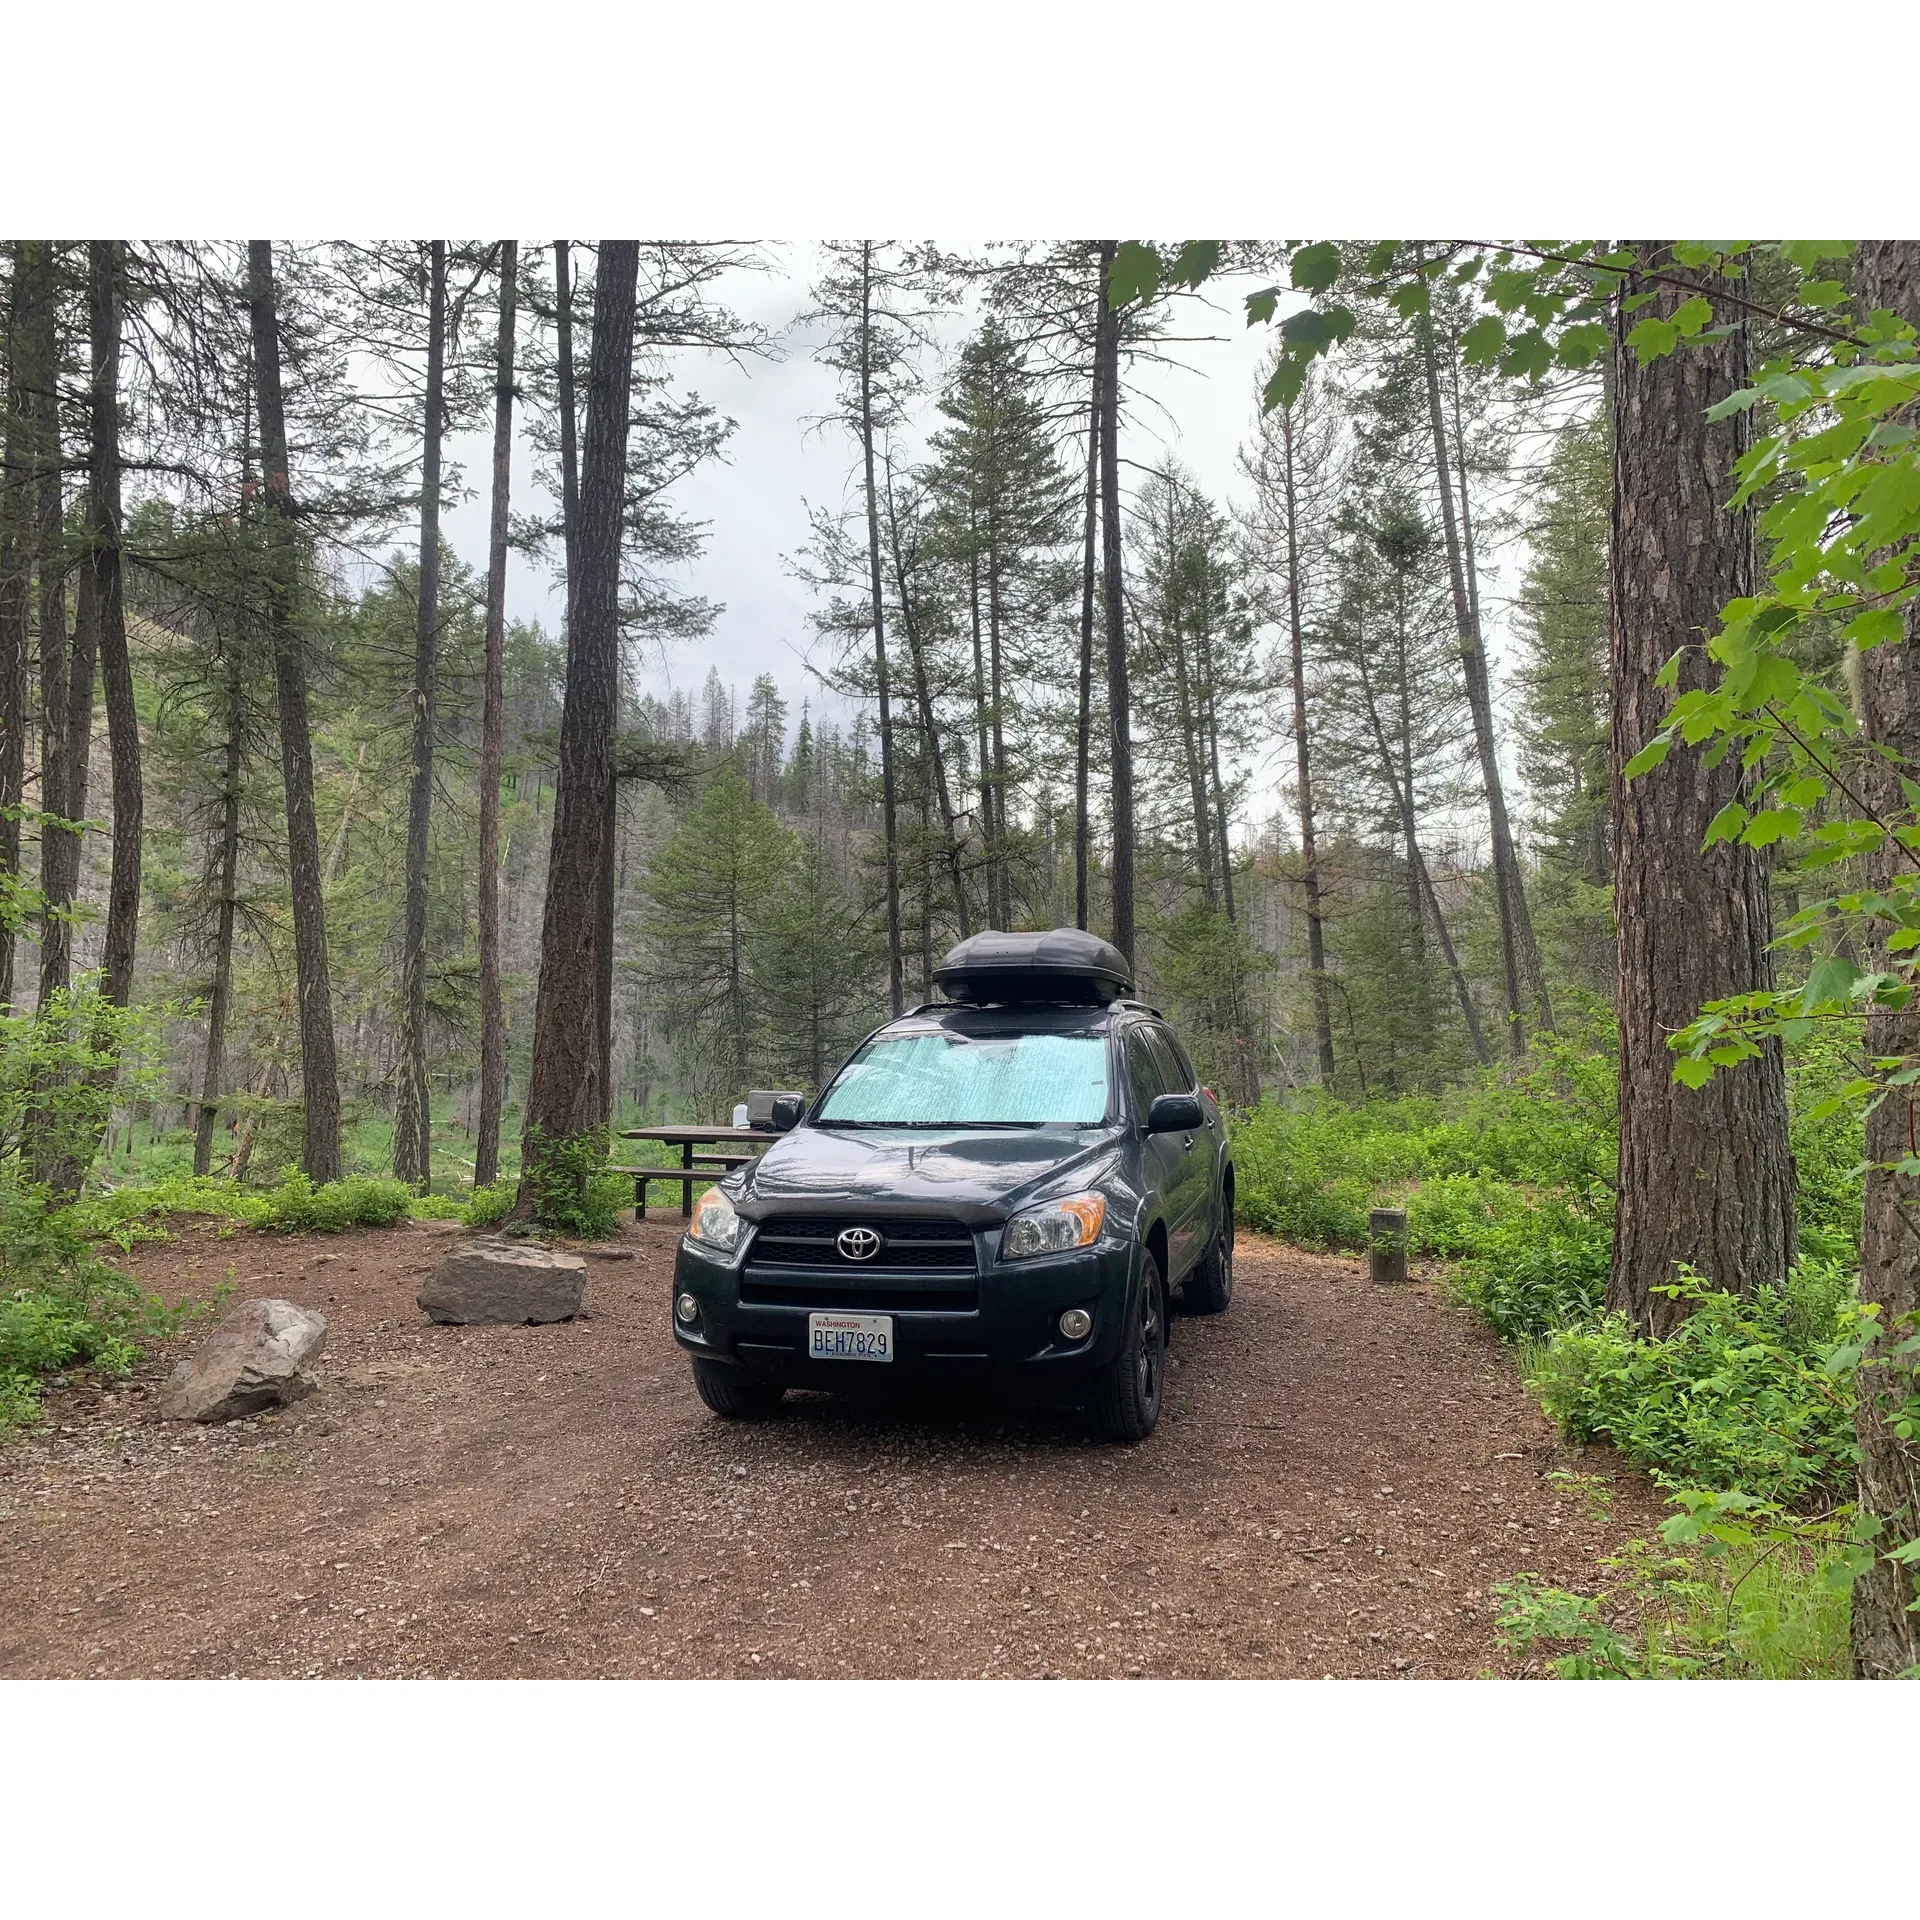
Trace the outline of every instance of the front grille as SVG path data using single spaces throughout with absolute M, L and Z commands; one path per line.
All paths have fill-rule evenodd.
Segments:
M 759 1224 L 749 1255 L 749 1267 L 792 1268 L 863 1275 L 906 1272 L 963 1275 L 971 1282 L 977 1271 L 973 1237 L 968 1229 L 954 1220 L 937 1218 L 891 1219 L 884 1217 L 775 1217 Z M 882 1235 L 882 1245 L 874 1257 L 865 1261 L 848 1260 L 836 1245 L 841 1231 L 853 1226 L 868 1227 Z
M 824 1310 L 978 1312 L 977 1264 L 972 1234 L 952 1219 L 845 1215 L 773 1217 L 759 1224 L 741 1277 L 740 1296 L 743 1303 Z M 848 1260 L 836 1244 L 845 1227 L 866 1226 L 883 1236 L 880 1250 L 868 1261 Z
M 978 1311 L 978 1292 L 975 1284 L 917 1286 L 824 1278 L 771 1281 L 749 1266 L 743 1273 L 738 1295 L 744 1305 L 781 1306 L 831 1312 L 838 1311 L 974 1313 Z

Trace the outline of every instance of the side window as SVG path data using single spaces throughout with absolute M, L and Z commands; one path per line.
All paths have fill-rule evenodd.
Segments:
M 1191 1092 L 1198 1088 L 1197 1076 L 1185 1051 L 1169 1028 L 1155 1027 L 1148 1030 L 1161 1057 L 1166 1089 L 1170 1091 Z
M 1165 1089 L 1161 1064 L 1150 1046 L 1147 1029 L 1133 1028 L 1126 1036 L 1125 1054 L 1131 1107 L 1136 1123 L 1144 1126 L 1153 1101 Z

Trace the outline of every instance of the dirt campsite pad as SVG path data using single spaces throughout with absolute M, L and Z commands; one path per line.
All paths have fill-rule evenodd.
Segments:
M 1221 1320 L 1176 1319 L 1167 1411 L 1155 1436 L 1134 1450 L 1090 1445 L 1071 1418 L 999 1406 L 917 1410 L 799 1395 L 764 1425 L 727 1425 L 703 1409 L 665 1325 L 678 1222 L 658 1220 L 589 1253 L 586 1315 L 544 1328 L 434 1326 L 413 1298 L 453 1230 L 428 1224 L 286 1240 L 193 1224 L 133 1257 L 142 1285 L 167 1297 L 278 1294 L 329 1316 L 320 1392 L 281 1413 L 215 1429 L 160 1421 L 156 1389 L 192 1332 L 125 1381 L 50 1393 L 48 1431 L 0 1450 L 0 1673 L 9 1676 L 1461 1676 L 1518 1671 L 1496 1648 L 1491 1585 L 1522 1571 L 1590 1585 L 1597 1554 L 1658 1524 L 1658 1495 L 1603 1454 L 1570 1459 L 1523 1393 L 1497 1343 L 1432 1285 L 1376 1289 L 1359 1263 L 1243 1239 L 1235 1307 Z

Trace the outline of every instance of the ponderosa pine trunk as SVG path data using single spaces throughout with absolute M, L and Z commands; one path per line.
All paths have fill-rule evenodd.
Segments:
M 600 1048 L 595 994 L 598 936 L 596 892 L 607 822 L 618 677 L 619 590 L 638 265 L 637 241 L 602 241 L 596 278 L 583 469 L 581 476 L 554 817 L 542 927 L 541 961 L 522 1145 L 522 1176 L 514 1214 L 530 1219 L 558 1183 L 581 1190 L 587 1168 L 577 1151 L 559 1163 L 567 1148 L 603 1140 Z
M 245 717 L 243 679 L 238 660 L 230 660 L 220 803 L 221 846 L 214 963 L 209 1006 L 206 1051 L 196 1123 L 193 1169 L 197 1177 L 210 1174 L 214 1135 L 225 1078 L 225 1043 L 231 1003 L 232 955 L 236 917 L 240 826 L 240 788 Z
M 1089 420 L 1076 721 L 1074 846 L 1075 858 L 1075 926 L 1083 931 L 1090 926 L 1090 770 L 1093 640 L 1094 629 L 1099 457 L 1099 412 L 1097 384 L 1089 409 Z
M 517 291 L 517 245 L 510 240 L 501 243 L 493 440 L 479 778 L 478 939 L 480 1042 L 480 1082 L 475 1149 L 474 1186 L 490 1185 L 498 1176 L 498 1154 L 504 1095 L 505 1045 L 500 953 L 499 884 L 499 831 L 504 693 L 504 658 Z
M 882 789 L 889 958 L 889 990 L 892 1013 L 898 1018 L 904 1008 L 894 749 L 884 621 L 881 548 L 875 470 L 873 388 L 872 275 L 873 242 L 864 241 L 861 255 L 860 418 L 868 541 L 871 602 L 882 771 Z
M 129 1004 L 136 956 L 142 872 L 143 791 L 140 735 L 125 620 L 118 378 L 125 297 L 123 241 L 99 241 L 89 246 L 90 329 L 92 358 L 88 557 L 109 745 L 113 830 L 108 902 L 102 961 L 102 994 L 112 1005 L 123 1008 Z
M 1470 597 L 1454 496 L 1431 316 L 1422 313 L 1416 322 L 1427 390 L 1436 475 L 1459 653 L 1488 813 L 1508 1013 L 1510 1051 L 1518 1058 L 1526 1052 L 1524 1016 L 1529 1001 L 1541 1029 L 1552 1031 L 1553 1020 L 1508 815 L 1494 729 L 1486 662 L 1474 599 Z
M 69 645 L 64 491 L 58 399 L 57 248 L 49 244 L 39 249 L 34 271 L 41 293 L 35 305 L 35 336 L 30 343 L 34 431 L 37 597 L 42 703 L 41 941 L 39 999 L 43 1007 L 71 985 L 72 907 L 77 889 L 83 836 L 76 825 L 85 813 L 95 660 L 90 580 L 82 569 L 76 605 L 76 630 Z
M 1396 772 L 1394 752 L 1378 710 L 1362 641 L 1357 654 L 1364 704 L 1400 827 L 1409 879 L 1409 905 L 1414 924 L 1417 966 L 1425 973 L 1423 926 L 1430 920 L 1478 1063 L 1484 1066 L 1492 1063 L 1474 1004 L 1419 840 L 1417 812 L 1408 765 Z
M 1610 555 L 1613 797 L 1618 935 L 1619 1139 L 1616 1228 L 1607 1304 L 1655 1337 L 1668 1333 L 1686 1309 L 1663 1293 L 1683 1264 L 1738 1295 L 1784 1278 L 1794 1249 L 1794 1184 L 1781 1047 L 1770 1039 L 1759 1057 L 1693 1091 L 1674 1083 L 1667 1036 L 1692 1020 L 1707 1001 L 1773 987 L 1767 856 L 1726 842 L 1704 849 L 1709 823 L 1745 789 L 1737 754 L 1712 764 L 1705 753 L 1678 746 L 1660 766 L 1628 783 L 1621 770 L 1665 721 L 1670 697 L 1655 676 L 1682 647 L 1678 691 L 1710 686 L 1719 674 L 1704 650 L 1727 601 L 1754 591 L 1750 520 L 1726 508 L 1745 415 L 1711 423 L 1707 410 L 1743 384 L 1747 368 L 1744 332 L 1704 340 L 1644 365 L 1624 345 L 1624 328 L 1644 315 L 1669 315 L 1689 291 L 1665 281 L 1635 285 L 1652 297 L 1631 322 L 1616 315 L 1613 520 Z M 1665 243 L 1640 243 L 1635 252 L 1672 272 Z
M 1856 1377 L 1857 1511 L 1880 1523 L 1874 1564 L 1853 1586 L 1851 1637 L 1857 1676 L 1889 1679 L 1920 1665 L 1920 1567 L 1886 1560 L 1885 1551 L 1920 1536 L 1920 1443 L 1900 1438 L 1893 1421 L 1916 1388 L 1915 1371 L 1870 1355 Z M 1893 1331 L 1886 1346 L 1913 1330 L 1912 1316 L 1920 1312 L 1920 1213 L 1912 1177 L 1891 1170 L 1911 1156 L 1917 1121 L 1914 1087 L 1894 1087 L 1867 1116 L 1861 1257 L 1861 1298 L 1879 1306 L 1878 1326 Z M 1895 821 L 1908 811 L 1900 781 L 1920 778 L 1920 602 L 1908 603 L 1901 642 L 1874 647 L 1858 656 L 1860 721 L 1866 740 L 1879 750 L 1861 757 L 1862 799 L 1878 818 Z M 1865 313 L 1887 308 L 1911 325 L 1920 325 L 1920 245 L 1910 240 L 1862 242 L 1856 255 L 1859 305 Z M 1876 1006 L 1868 1022 L 1864 1048 L 1869 1058 L 1914 1060 L 1920 1053 L 1920 1015 Z M 1895 878 L 1896 862 L 1912 860 L 1890 840 L 1869 857 L 1869 885 L 1883 889 Z M 1867 965 L 1892 972 L 1911 962 L 1911 955 L 1890 955 L 1883 937 Z
M 317 1184 L 338 1180 L 342 1171 L 339 1098 L 321 865 L 314 806 L 313 769 L 304 647 L 297 623 L 299 544 L 290 479 L 280 361 L 274 264 L 271 240 L 249 242 L 249 307 L 269 562 L 263 611 L 273 653 L 287 827 L 301 1049 L 305 1173 Z
M 1315 808 L 1312 783 L 1308 696 L 1305 670 L 1301 539 L 1296 476 L 1293 411 L 1290 405 L 1281 411 L 1287 556 L 1288 611 L 1293 720 L 1309 956 L 1318 1065 L 1323 1090 L 1335 1091 L 1335 1067 L 1331 1027 L 1331 994 L 1326 968 L 1322 895 L 1317 853 Z
M 1111 748 L 1111 911 L 1113 943 L 1131 965 L 1135 957 L 1135 833 L 1130 718 L 1130 681 L 1124 601 L 1117 444 L 1120 317 L 1111 304 L 1111 276 L 1118 243 L 1100 242 L 1100 312 L 1096 340 L 1096 377 L 1100 423 L 1106 660 Z
M 27 336 L 22 267 L 31 257 L 34 242 L 14 242 L 7 323 L 4 441 L 0 454 L 0 884 L 19 884 L 26 734 L 29 723 L 30 679 L 29 675 L 32 538 L 27 506 L 30 490 L 29 437 L 21 355 Z M 11 918 L 0 916 L 0 1014 L 12 1010 L 17 937 Z
M 992 759 L 988 720 L 987 689 L 974 509 L 969 507 L 968 589 L 971 642 L 972 646 L 976 780 L 979 796 L 979 813 L 984 852 L 985 912 L 988 929 L 1003 929 L 993 854 L 996 830 L 993 804 Z
M 431 1187 L 431 1112 L 427 1062 L 426 955 L 434 744 L 437 713 L 437 663 L 439 630 L 440 508 L 444 399 L 447 263 L 444 239 L 429 242 L 427 359 L 423 414 L 422 470 L 414 667 L 411 691 L 411 767 L 405 861 L 398 1076 L 393 1141 L 394 1177 L 425 1192 Z
M 961 864 L 961 844 L 923 645 L 909 584 L 889 466 L 886 494 L 891 555 L 922 729 L 927 742 L 935 793 L 940 811 L 957 928 L 961 939 L 971 936 L 971 917 Z

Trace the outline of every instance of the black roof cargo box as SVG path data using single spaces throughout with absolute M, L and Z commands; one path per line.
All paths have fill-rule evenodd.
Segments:
M 934 975 L 937 986 L 951 1000 L 974 1004 L 1041 1001 L 1100 1006 L 1132 990 L 1131 969 L 1116 947 L 1086 932 L 1069 928 L 1037 933 L 982 932 L 962 941 L 950 950 Z

